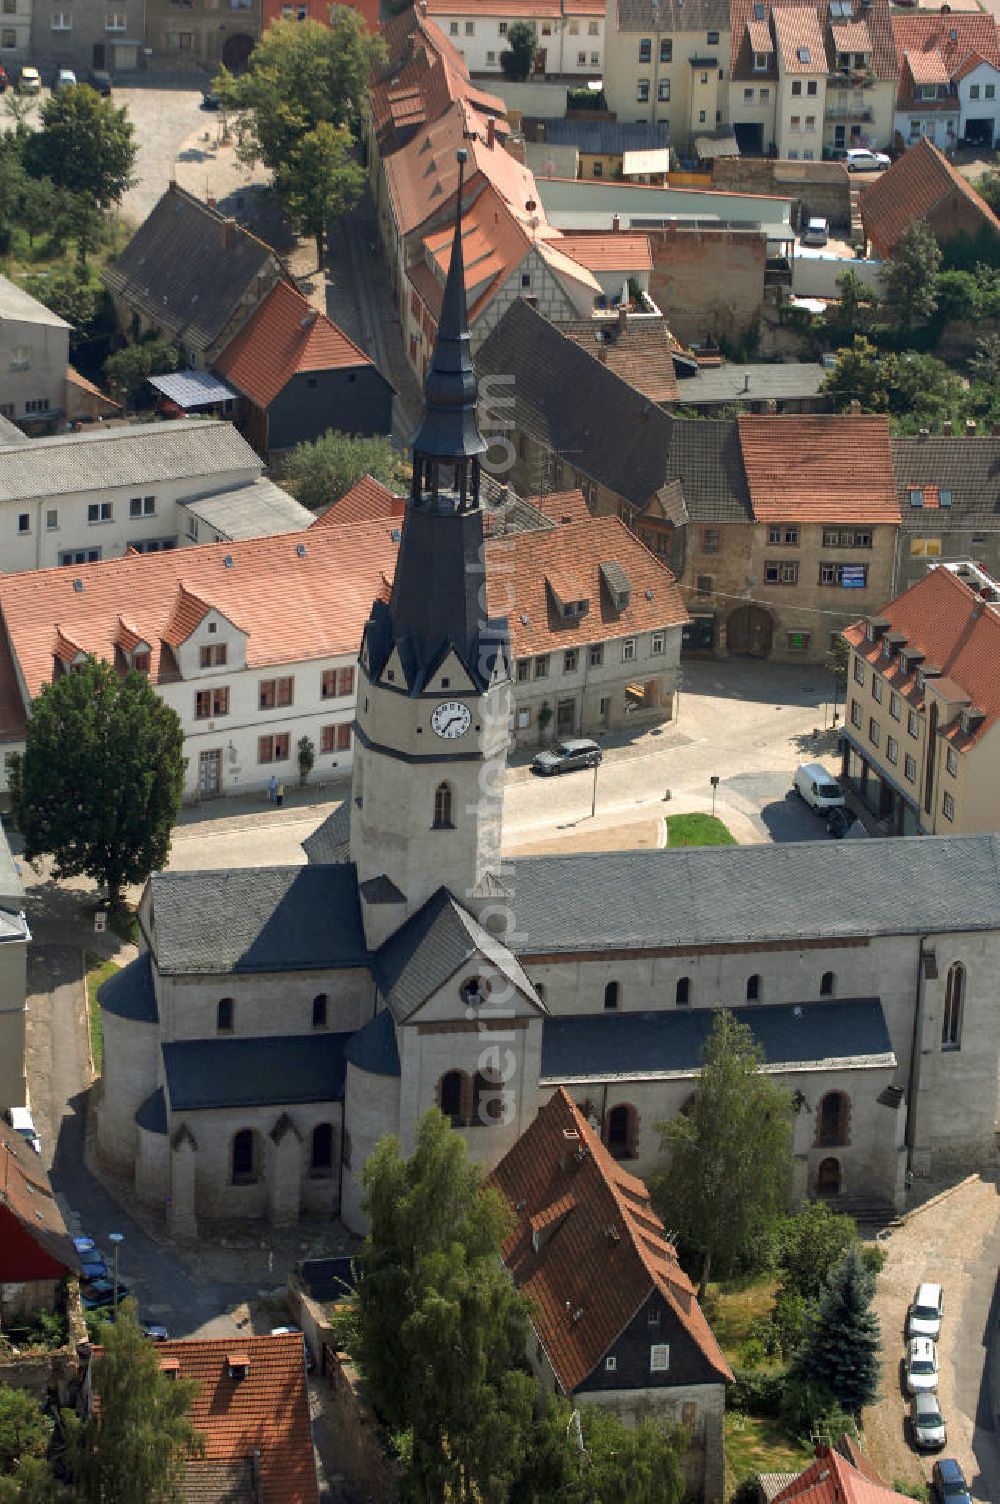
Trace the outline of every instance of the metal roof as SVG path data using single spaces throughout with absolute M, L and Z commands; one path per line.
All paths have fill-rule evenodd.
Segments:
M 301 531 L 311 526 L 316 519 L 315 515 L 270 479 L 260 477 L 248 485 L 207 496 L 186 500 L 182 503 L 189 512 L 216 530 L 227 541 Z
M 179 406 L 186 409 L 228 400 L 236 400 L 239 395 L 237 391 L 211 372 L 195 370 L 183 370 L 149 377 L 149 384 Z
M 811 397 L 817 395 L 828 373 L 820 363 L 788 363 L 728 364 L 715 368 L 701 368 L 695 378 L 681 380 L 679 387 L 679 400 L 682 405 L 694 406 L 742 400 L 746 401 Z

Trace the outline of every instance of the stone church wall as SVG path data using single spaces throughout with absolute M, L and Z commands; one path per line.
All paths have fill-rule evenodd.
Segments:
M 159 1036 L 156 1024 L 134 1022 L 102 1009 L 102 1022 L 104 1045 L 104 1069 L 101 1098 L 98 1110 L 98 1146 L 102 1158 L 112 1165 L 131 1167 L 136 1155 L 139 1132 L 134 1114 L 158 1084 L 159 1056 Z
M 312 1034 L 312 1004 L 316 995 L 327 994 L 327 1032 L 353 1032 L 370 1019 L 375 1011 L 375 987 L 370 973 L 365 969 L 332 969 L 316 971 L 226 974 L 215 977 L 160 977 L 161 1034 L 164 1040 L 211 1038 L 217 1035 L 217 1004 L 224 996 L 235 999 L 233 1036 L 249 1037 Z

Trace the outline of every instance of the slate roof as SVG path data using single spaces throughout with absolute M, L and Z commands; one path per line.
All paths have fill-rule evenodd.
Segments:
M 345 1049 L 345 1060 L 358 1069 L 372 1075 L 398 1078 L 401 1072 L 393 1015 L 386 1007 L 353 1035 Z
M 158 1011 L 152 976 L 151 957 L 149 951 L 144 951 L 102 982 L 97 994 L 99 1003 L 104 1011 L 133 1022 L 158 1023 Z
M 877 415 L 746 415 L 737 420 L 752 505 L 756 521 L 807 521 L 899 524 L 899 512 L 889 439 L 888 418 Z
M 955 192 L 964 196 L 979 215 L 984 226 L 1000 236 L 1000 220 L 964 177 L 926 137 L 922 137 L 880 175 L 878 181 L 862 189 L 860 203 L 864 232 L 880 257 L 889 256 L 904 232 L 913 221 L 924 218 L 950 199 Z
M 368 963 L 353 864 L 331 866 L 279 867 L 181 873 L 159 872 L 150 879 L 154 922 L 152 944 L 161 974 L 224 974 L 310 970 L 331 967 L 365 967 Z
M 120 255 L 103 269 L 101 276 L 109 290 L 142 312 L 170 338 L 198 351 L 210 347 L 244 306 L 249 311 L 268 283 L 282 269 L 279 257 L 271 247 L 200 199 L 171 183 Z
M 748 942 L 983 930 L 1000 927 L 1000 836 L 976 835 L 945 837 L 905 837 L 892 840 L 788 843 L 720 848 L 701 848 L 517 858 L 507 862 L 519 935 L 512 949 L 524 959 L 574 951 L 656 950 L 713 944 L 743 945 Z
M 612 1017 L 604 1014 L 549 1017 L 544 1021 L 541 1069 L 541 1084 L 612 1082 L 619 1079 L 665 1079 L 699 1072 L 704 1060 L 704 1049 L 718 1015 L 714 1008 L 671 1008 L 656 1012 L 628 1012 Z M 783 1069 L 832 1063 L 842 1068 L 849 1062 L 895 1066 L 896 1062 L 880 999 L 841 999 L 828 1003 L 733 1006 L 732 1013 L 749 1026 L 769 1066 Z
M 631 151 L 654 149 L 668 146 L 670 141 L 669 125 L 665 122 L 660 123 L 571 118 L 543 118 L 531 123 L 544 127 L 544 136 L 536 136 L 527 131 L 527 139 L 537 145 L 545 145 L 577 147 L 581 153 L 615 156 Z
M 259 475 L 263 463 L 229 421 L 191 418 L 114 426 L 97 426 L 76 432 L 32 439 L 29 443 L 0 444 L 0 501 L 21 501 L 133 485 L 147 489 L 158 482 L 204 478 L 206 489 L 212 477 L 222 472 L 245 469 Z
M 172 1041 L 161 1044 L 167 1093 L 172 1113 L 228 1108 L 340 1101 L 344 1094 L 345 1048 L 352 1035 L 348 1033 L 321 1033 L 296 1036 L 278 1034 L 261 1037 L 231 1037 Z
M 672 33 L 691 31 L 717 31 L 728 34 L 730 27 L 729 5 L 726 0 L 664 0 L 657 4 L 652 0 L 618 0 L 618 30 L 650 34 L 659 30 Z
M 15 1283 L 42 1278 L 59 1279 L 63 1273 L 77 1273 L 80 1268 L 79 1259 L 55 1198 L 41 1158 L 19 1133 L 0 1120 L 0 1221 L 4 1209 L 15 1219 L 41 1254 L 41 1259 L 26 1254 L 23 1248 L 0 1236 L 0 1283 Z
M 374 366 L 372 359 L 324 314 L 317 311 L 300 292 L 284 281 L 276 284 L 217 358 L 216 369 L 260 408 L 267 409 L 295 375 L 302 373 Z
M 931 435 L 908 437 L 893 437 L 890 442 L 903 527 L 920 528 L 923 510 L 910 506 L 908 493 L 911 488 L 924 489 L 930 486 L 950 490 L 952 495 L 952 515 L 957 522 L 995 519 L 1000 510 L 1000 436 L 966 437 Z M 939 531 L 944 518 L 936 514 L 933 529 Z
M 490 609 L 509 616 L 511 651 L 518 656 L 575 647 L 585 648 L 593 639 L 613 640 L 662 627 L 682 625 L 690 619 L 672 572 L 616 517 L 589 518 L 584 522 L 564 524 L 544 532 L 512 533 L 487 544 L 487 592 Z M 624 571 L 630 604 L 618 611 L 601 578 L 613 563 Z M 565 599 L 589 601 L 588 613 L 566 620 L 560 609 Z M 568 581 L 560 588 L 558 578 Z
M 189 512 L 213 528 L 227 540 L 242 539 L 299 532 L 312 526 L 317 517 L 272 480 L 262 476 L 247 485 L 182 502 Z
M 699 368 L 697 375 L 681 381 L 678 386 L 678 401 L 685 406 L 743 401 L 760 401 L 770 398 L 781 399 L 814 397 L 818 394 L 829 373 L 819 362 L 801 362 L 792 361 L 748 364 L 725 364 L 715 368 Z
M 667 1329 L 660 1340 L 669 1340 L 671 1326 L 680 1327 L 699 1349 L 706 1370 L 702 1382 L 724 1383 L 733 1376 L 650 1200 L 646 1186 L 614 1160 L 567 1093 L 558 1089 L 488 1178 L 507 1200 L 515 1226 L 502 1246 L 502 1258 L 518 1289 L 530 1300 L 533 1325 L 562 1390 L 571 1394 L 593 1371 L 650 1298 L 658 1295 L 667 1306 Z M 543 1233 L 536 1249 L 534 1233 Z
M 180 1378 L 195 1380 L 198 1387 L 188 1415 L 194 1428 L 204 1438 L 204 1458 L 190 1465 L 188 1475 L 196 1478 L 200 1467 L 215 1466 L 215 1484 L 242 1488 L 241 1472 L 256 1453 L 260 1484 L 248 1496 L 241 1492 L 194 1494 L 194 1499 L 210 1498 L 214 1504 L 229 1504 L 229 1500 L 262 1499 L 268 1504 L 319 1504 L 301 1333 L 281 1335 L 247 1335 L 210 1339 L 173 1340 L 157 1344 L 156 1353 L 160 1363 L 177 1362 Z M 239 1379 L 229 1377 L 229 1356 L 240 1354 L 248 1359 L 249 1372 Z M 217 1469 L 220 1463 L 231 1469 L 228 1478 Z
M 527 976 L 506 945 L 495 939 L 443 886 L 383 944 L 372 960 L 379 990 L 396 1023 L 403 1023 L 416 1013 L 427 999 L 474 958 L 483 956 L 542 1012 L 546 1011 Z
M 650 400 L 657 403 L 677 402 L 680 395 L 673 357 L 674 343 L 664 320 L 629 319 L 623 329 L 617 319 L 579 319 L 558 323 L 559 332 L 576 343 Z M 586 237 L 572 237 L 579 242 Z
M 904 643 L 920 650 L 927 665 L 933 665 L 944 679 L 952 681 L 951 691 L 967 695 L 972 706 L 983 713 L 983 719 L 965 736 L 957 719 L 940 730 L 961 752 L 976 742 L 1000 720 L 1000 615 L 995 608 L 985 607 L 980 596 L 947 567 L 935 567 L 878 612 L 889 624 L 889 632 L 901 634 Z M 869 644 L 866 639 L 864 621 L 845 629 L 844 637 L 867 662 L 877 666 L 889 683 L 913 704 L 923 704 L 916 677 L 923 664 L 914 662 L 911 674 L 898 662 L 884 662 L 885 638 Z
M 168 1131 L 168 1118 L 163 1087 L 159 1085 L 140 1105 L 135 1114 L 135 1122 L 139 1128 L 160 1136 L 166 1135 Z
M 753 517 L 738 430 L 735 422 L 730 419 L 707 419 L 691 421 L 674 420 L 668 468 L 668 479 L 681 481 L 684 498 L 691 520 L 697 523 L 726 522 L 751 522 Z

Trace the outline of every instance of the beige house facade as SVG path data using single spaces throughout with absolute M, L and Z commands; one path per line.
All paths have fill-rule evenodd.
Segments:
M 692 4 L 653 0 L 614 0 L 609 7 L 605 49 L 604 91 L 610 109 L 621 119 L 668 124 L 673 149 L 687 156 L 697 135 L 710 135 L 728 121 L 728 62 L 731 45 L 729 7 L 718 0 L 697 0 Z
M 24 889 L 4 831 L 0 825 L 0 1110 L 27 1104 L 27 1083 L 25 1069 L 26 984 L 27 946 L 31 938 L 24 911 Z
M 0 415 L 18 424 L 44 426 L 63 417 L 66 411 L 66 384 L 69 355 L 69 325 L 16 284 L 0 275 Z M 7 18 L 0 16 L 0 35 Z M 4 61 L 4 50 L 0 47 L 0 66 Z

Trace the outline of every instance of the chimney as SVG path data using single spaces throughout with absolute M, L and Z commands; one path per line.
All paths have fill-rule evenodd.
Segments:
M 303 331 L 307 331 L 312 328 L 316 321 L 318 316 L 317 310 L 311 308 L 303 317 L 300 322 L 300 326 Z
M 861 402 L 857 399 L 852 399 L 849 405 L 849 411 L 851 415 L 860 415 L 861 411 Z
M 628 322 L 628 308 L 623 304 L 618 308 L 618 327 L 619 333 L 626 333 Z
M 620 230 L 620 218 L 617 213 L 612 216 L 611 228 L 613 233 L 618 233 Z
M 942 424 L 942 434 L 945 436 L 952 436 L 953 430 L 952 420 L 944 420 Z
M 976 435 L 977 429 L 977 424 L 975 418 L 967 418 L 965 424 L 965 432 L 967 437 L 972 437 Z
M 223 221 L 222 228 L 222 232 L 223 250 L 230 251 L 235 247 L 236 239 L 236 221 L 231 218 L 227 218 Z
M 496 144 L 495 118 L 491 116 L 488 121 L 487 130 L 487 145 L 489 149 L 493 149 Z
M 561 1158 L 561 1167 L 564 1171 L 569 1169 L 574 1164 L 577 1153 L 580 1147 L 580 1136 L 577 1131 L 569 1129 L 563 1129 L 563 1144 Z
M 207 204 L 209 208 L 213 210 L 217 208 L 217 199 L 213 196 L 209 196 L 207 199 Z

